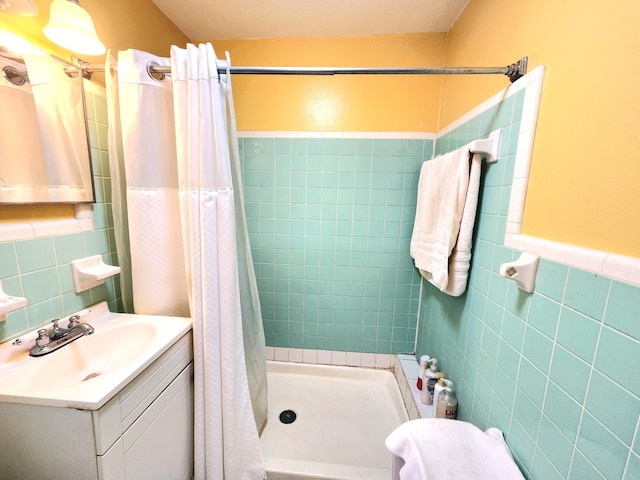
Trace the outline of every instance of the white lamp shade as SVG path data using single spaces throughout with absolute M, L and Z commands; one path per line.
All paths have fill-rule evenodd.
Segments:
M 68 0 L 54 0 L 51 5 L 49 22 L 43 29 L 44 35 L 59 46 L 78 53 L 90 55 L 101 55 L 106 51 L 105 47 L 98 37 L 92 20 L 88 12 L 78 4 Z

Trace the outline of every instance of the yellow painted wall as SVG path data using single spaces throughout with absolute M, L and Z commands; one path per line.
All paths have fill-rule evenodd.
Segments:
M 613 2 L 537 0 L 471 0 L 449 34 L 447 61 L 449 65 L 504 65 L 528 54 L 531 69 L 540 64 L 547 66 L 525 211 L 523 233 L 543 238 L 636 257 L 640 257 L 640 109 L 640 32 L 637 23 L 640 18 L 640 1 Z M 440 129 L 505 86 L 499 77 L 449 77 L 444 81 Z
M 151 0 L 82 0 L 81 5 L 91 14 L 98 34 L 105 46 L 115 51 L 131 48 L 136 48 L 160 55 L 168 55 L 171 43 L 183 45 L 189 40 L 155 5 Z M 12 32 L 21 36 L 40 48 L 59 57 L 69 60 L 73 53 L 56 46 L 42 34 L 42 28 L 48 21 L 50 0 L 33 0 L 39 11 L 36 17 L 21 17 L 0 12 L 0 29 Z M 0 206 L 0 223 L 5 222 L 46 220 L 74 217 L 74 207 L 69 205 L 8 206 Z M 81 55 L 82 59 L 91 63 L 104 63 L 105 56 L 89 56 Z
M 442 78 L 437 76 L 317 76 L 313 77 L 301 76 L 288 77 L 244 75 L 233 78 L 234 100 L 239 130 L 382 131 L 436 131 Z M 260 39 L 242 40 L 218 40 L 212 42 L 219 58 L 226 51 L 230 52 L 233 65 L 358 67 L 387 67 L 440 66 L 445 64 L 446 34 L 410 34 L 343 37 Z

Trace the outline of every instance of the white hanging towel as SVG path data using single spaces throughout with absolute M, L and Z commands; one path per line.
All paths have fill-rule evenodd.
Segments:
M 386 448 L 393 454 L 392 467 L 392 480 L 446 480 L 450 479 L 463 480 L 525 480 L 514 461 L 501 431 L 495 428 L 489 428 L 484 432 L 477 427 L 467 422 L 445 419 L 420 419 L 403 423 L 390 434 L 385 441 Z
M 449 279 L 447 287 L 442 291 L 452 296 L 460 296 L 466 289 L 472 253 L 472 245 L 474 228 L 479 194 L 482 159 L 480 154 L 474 153 L 471 157 L 468 188 L 457 241 L 449 259 Z
M 480 178 L 481 158 L 480 154 L 471 154 L 467 146 L 423 163 L 421 170 L 419 182 L 416 214 L 410 248 L 410 253 L 422 275 L 440 290 L 453 296 L 459 296 L 465 291 L 471 257 L 472 237 L 477 205 Z

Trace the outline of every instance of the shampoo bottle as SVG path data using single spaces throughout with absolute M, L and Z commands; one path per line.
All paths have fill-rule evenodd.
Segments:
M 446 374 L 440 371 L 434 372 L 428 372 L 430 376 L 426 383 L 426 389 L 427 387 L 431 396 L 435 401 L 434 395 L 435 393 L 435 387 L 438 381 L 442 378 L 446 378 Z
M 425 370 L 423 381 L 423 386 L 421 394 L 421 403 L 428 405 L 433 405 L 433 400 L 434 386 L 440 377 L 439 373 L 442 373 L 437 371 L 437 363 L 438 363 L 436 358 L 433 358 L 429 361 L 427 370 Z
M 436 418 L 453 419 L 455 420 L 457 416 L 457 406 L 458 404 L 456 396 L 452 388 L 447 385 L 440 394 L 438 400 L 436 411 Z
M 435 416 L 437 405 L 439 395 L 446 386 L 450 386 L 452 389 L 454 388 L 453 381 L 449 380 L 445 378 L 440 378 L 437 382 L 434 387 L 433 402 L 433 413 L 435 418 Z
M 417 385 L 418 390 L 422 390 L 423 388 L 423 379 L 425 372 L 427 368 L 427 365 L 430 359 L 430 355 L 422 355 L 420 358 L 420 369 L 419 376 L 417 380 Z

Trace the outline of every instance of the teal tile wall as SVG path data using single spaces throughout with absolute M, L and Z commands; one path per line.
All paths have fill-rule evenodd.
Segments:
M 456 384 L 459 400 L 459 418 L 485 428 L 494 425 L 503 431 L 519 465 L 527 477 L 538 480 L 561 479 L 640 479 L 640 435 L 638 428 L 640 409 L 640 376 L 637 369 L 640 359 L 640 288 L 601 276 L 542 259 L 540 263 L 534 294 L 530 295 L 518 290 L 514 283 L 498 275 L 500 264 L 518 257 L 521 252 L 502 246 L 522 107 L 522 95 L 517 95 L 471 120 L 437 141 L 436 152 L 443 153 L 500 127 L 504 133 L 499 163 L 483 166 L 482 190 L 468 291 L 461 297 L 453 298 L 443 294 L 426 282 L 421 301 L 417 354 L 428 354 L 438 357 L 442 368 Z
M 392 139 L 250 138 L 240 138 L 248 226 L 261 301 L 267 346 L 381 353 L 412 352 L 414 348 L 420 281 L 408 252 L 414 218 L 419 170 L 424 159 L 433 156 L 432 140 Z
M 103 96 L 87 93 L 87 104 L 89 135 L 96 201 L 93 207 L 94 230 L 90 232 L 55 235 L 16 241 L 0 242 L 0 278 L 4 291 L 12 295 L 26 297 L 28 301 L 27 307 L 10 313 L 7 320 L 0 323 L 0 342 L 4 342 L 34 329 L 48 324 L 51 319 L 63 317 L 103 300 L 109 301 L 111 310 L 119 309 L 118 276 L 108 280 L 102 285 L 78 294 L 74 290 L 70 261 L 99 253 L 107 263 L 117 265 L 111 208 L 110 184 L 107 143 L 107 125 L 106 102 Z

